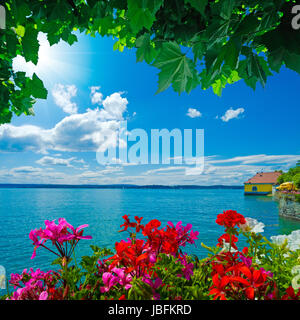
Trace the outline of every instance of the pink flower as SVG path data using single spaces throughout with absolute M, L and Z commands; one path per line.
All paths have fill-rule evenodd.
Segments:
M 45 291 L 44 291 L 40 294 L 39 299 L 40 300 L 47 300 L 48 297 L 48 293 Z
M 185 246 L 187 242 L 193 245 L 198 238 L 199 233 L 198 231 L 194 232 L 192 229 L 192 224 L 188 223 L 185 227 L 183 225 L 182 227 L 182 222 L 180 220 L 174 227 L 174 224 L 170 221 L 169 220 L 168 225 L 177 230 L 178 236 L 178 241 L 180 246 Z
M 157 257 L 155 253 L 151 253 L 149 256 L 149 262 L 151 263 L 155 263 L 157 258 Z
M 108 292 L 114 285 L 118 283 L 118 277 L 114 276 L 113 274 L 109 272 L 105 272 L 102 277 L 104 285 L 104 287 L 100 287 L 100 289 L 101 293 Z
M 143 282 L 147 284 L 152 288 L 153 298 L 155 300 L 159 300 L 160 298 L 159 292 L 158 294 L 156 291 L 157 289 L 163 285 L 162 279 L 158 278 L 158 277 L 153 281 L 148 274 L 143 277 Z
M 194 244 L 195 240 L 199 240 L 198 239 L 199 232 L 197 231 L 193 232 L 195 231 L 191 230 L 190 235 L 190 240 L 188 242 L 192 244 Z
M 193 263 L 188 263 L 186 259 L 186 255 L 183 256 L 183 257 L 178 260 L 185 267 L 182 269 L 183 275 L 188 281 L 190 280 L 192 275 L 193 275 L 193 271 L 194 265 Z M 182 274 L 179 274 L 176 276 L 181 277 L 182 277 Z
M 91 239 L 91 236 L 83 236 L 83 229 L 89 225 L 82 225 L 77 228 L 76 229 L 63 218 L 58 218 L 58 224 L 55 223 L 55 220 L 51 221 L 45 219 L 45 224 L 46 228 L 37 230 L 31 230 L 29 237 L 33 242 L 34 246 L 34 251 L 31 258 L 32 260 L 36 255 L 36 251 L 39 246 L 41 246 L 55 254 L 60 257 L 65 257 L 68 259 L 73 252 L 77 244 L 80 239 Z M 45 241 L 51 240 L 56 249 L 58 253 L 45 246 Z M 66 242 L 71 242 L 71 246 L 69 246 L 69 250 L 64 244 Z
M 14 285 L 14 289 L 16 289 L 19 285 L 20 287 L 20 282 L 22 281 L 24 273 L 25 270 L 26 273 L 26 269 L 24 269 L 23 273 L 21 274 L 16 274 L 18 273 L 14 274 L 12 272 L 11 277 L 11 279 L 9 281 L 10 284 Z
M 262 273 L 267 275 L 267 276 L 272 278 L 273 277 L 273 273 L 270 271 L 266 271 L 264 268 L 260 268 L 260 270 Z
M 20 288 L 16 290 L 11 298 L 7 298 L 7 300 L 46 300 L 48 296 L 48 295 L 43 285 L 42 281 L 35 281 L 34 279 L 30 279 L 29 281 L 25 283 L 25 287 Z
M 245 265 L 249 268 L 251 267 L 252 263 L 252 258 L 243 256 L 244 255 L 240 255 L 240 258 Z
M 73 234 L 69 235 L 70 239 L 78 240 L 83 239 L 92 239 L 92 237 L 90 236 L 82 236 L 83 231 L 82 229 L 83 229 L 89 226 L 90 225 L 86 224 L 80 226 L 75 229 L 72 225 L 66 222 L 65 222 L 67 227 L 68 227 L 72 230 Z M 80 231 L 81 229 L 82 231 Z
M 118 268 L 113 268 L 112 271 L 113 272 L 118 276 L 118 283 L 126 289 L 124 290 L 127 290 L 131 288 L 133 286 L 129 283 L 132 281 L 132 278 L 130 274 L 125 275 L 124 269 Z

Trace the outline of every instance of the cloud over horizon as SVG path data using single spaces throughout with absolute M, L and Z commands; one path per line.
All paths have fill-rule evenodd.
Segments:
M 241 185 L 250 177 L 262 170 L 265 172 L 277 170 L 286 170 L 300 159 L 300 155 L 250 155 L 223 159 L 218 156 L 209 156 L 205 158 L 205 166 L 202 174 L 186 175 L 186 169 L 197 171 L 197 168 L 191 165 L 155 166 L 151 165 L 139 167 L 139 173 L 134 173 L 126 172 L 127 168 L 119 165 L 95 167 L 87 170 L 86 169 L 73 166 L 72 163 L 83 162 L 80 160 L 69 158 L 64 161 L 60 161 L 52 157 L 45 157 L 35 162 L 43 167 L 24 166 L 8 169 L 0 169 L 0 183 L 15 183 L 80 184 L 108 184 L 167 185 Z M 72 167 L 73 173 L 68 173 L 56 170 L 47 166 L 58 165 L 57 168 L 64 167 Z
M 47 154 L 50 150 L 76 152 L 82 152 L 97 151 L 100 147 L 105 148 L 116 144 L 117 135 L 120 125 L 120 121 L 124 120 L 124 114 L 127 110 L 128 99 L 122 97 L 122 93 L 117 92 L 106 97 L 103 101 L 102 108 L 88 109 L 83 113 L 76 113 L 67 116 L 60 121 L 52 129 L 45 129 L 39 126 L 29 125 L 16 126 L 11 124 L 5 124 L 0 127 L 0 152 L 15 152 L 32 151 L 38 153 Z
M 60 166 L 73 167 L 75 166 L 71 163 L 83 164 L 85 163 L 83 159 L 79 160 L 75 157 L 68 158 L 68 159 L 46 156 L 36 161 L 36 163 L 43 166 L 47 166 L 51 165 L 56 166 L 56 165 Z

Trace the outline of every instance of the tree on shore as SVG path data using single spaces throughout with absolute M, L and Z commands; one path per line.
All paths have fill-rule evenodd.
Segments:
M 145 62 L 159 69 L 158 80 L 158 93 L 172 86 L 177 93 L 188 92 L 199 86 L 204 90 L 211 87 L 216 94 L 221 95 L 222 89 L 227 85 L 243 79 L 248 86 L 255 89 L 258 81 L 264 87 L 268 77 L 274 72 L 279 72 L 282 64 L 300 74 L 300 32 L 291 28 L 292 9 L 295 5 L 295 0 L 266 0 L 262 1 L 246 0 L 87 0 L 9 0 L 1 2 L 6 11 L 6 29 L 0 30 L 0 124 L 10 122 L 13 114 L 19 115 L 23 114 L 32 115 L 35 99 L 47 99 L 47 90 L 35 73 L 32 77 L 27 77 L 24 72 L 13 72 L 12 61 L 18 55 L 23 56 L 27 62 L 38 63 L 38 53 L 39 49 L 38 32 L 44 32 L 51 46 L 62 40 L 72 45 L 77 39 L 77 32 L 85 33 L 93 37 L 97 35 L 112 37 L 116 40 L 112 49 L 122 51 L 126 48 L 135 48 L 138 62 Z
M 295 167 L 290 168 L 287 172 L 282 174 L 278 179 L 278 183 L 281 184 L 285 182 L 293 182 L 298 189 L 300 189 L 300 161 L 298 161 Z

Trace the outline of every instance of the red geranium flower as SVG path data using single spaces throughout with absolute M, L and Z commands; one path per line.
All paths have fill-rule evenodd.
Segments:
M 299 289 L 296 295 L 294 288 L 291 286 L 286 289 L 286 293 L 283 297 L 282 295 L 282 300 L 300 300 L 300 291 Z
M 226 233 L 224 234 L 220 237 L 218 238 L 218 242 L 217 246 L 219 247 L 223 247 L 224 246 L 224 242 L 227 243 L 231 243 L 231 247 L 235 249 L 236 251 L 237 249 L 237 247 L 235 243 L 239 240 L 238 239 L 235 235 L 230 235 Z
M 134 228 L 132 227 L 136 227 L 137 224 L 132 222 L 130 222 L 129 217 L 128 215 L 124 215 L 122 218 L 126 221 L 121 225 L 120 224 L 120 228 L 124 227 L 124 229 L 119 231 L 120 232 L 126 231 L 128 228 L 129 227 Z
M 225 287 L 227 286 L 230 281 L 230 278 L 227 276 L 223 276 L 220 280 L 219 275 L 220 274 L 215 274 L 212 278 L 213 284 L 211 288 L 209 293 L 210 295 L 214 295 L 214 300 L 218 299 L 219 298 L 221 300 L 227 300 L 226 297 L 226 291 Z
M 220 225 L 222 225 L 226 227 L 226 229 L 229 228 L 233 228 L 237 225 L 246 223 L 246 221 L 243 215 L 240 214 L 235 211 L 231 210 L 226 210 L 228 211 L 224 211 L 223 214 L 219 214 L 217 217 L 216 223 Z

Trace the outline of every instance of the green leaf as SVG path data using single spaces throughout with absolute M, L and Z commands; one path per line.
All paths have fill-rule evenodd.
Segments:
M 208 0 L 185 0 L 185 3 L 188 3 L 194 8 L 201 13 L 201 15 L 205 17 L 205 9 L 208 3 Z
M 251 15 L 248 15 L 240 22 L 238 27 L 236 31 L 235 32 L 235 36 L 247 36 L 253 34 L 257 29 L 261 22 L 258 20 L 256 15 L 253 14 L 249 14 Z
M 76 42 L 78 41 L 77 36 L 74 34 L 70 34 L 68 37 L 67 41 L 69 45 L 71 45 Z
M 294 54 L 295 53 L 290 53 L 287 51 L 284 57 L 284 60 L 287 67 L 299 73 L 300 73 L 300 55 Z
M 18 25 L 18 26 L 15 30 L 16 34 L 21 37 L 23 37 L 25 34 L 25 30 L 24 26 L 20 25 Z
M 105 36 L 112 27 L 112 21 L 113 21 L 111 17 L 109 16 L 106 17 L 102 19 L 99 19 L 95 20 L 95 26 L 98 30 L 101 36 Z
M 16 18 L 18 23 L 20 24 L 24 24 L 25 23 L 27 18 L 31 13 L 30 8 L 29 10 L 28 4 L 25 3 L 25 1 L 20 2 L 20 0 L 16 5 L 16 14 L 15 18 Z
M 150 13 L 155 14 L 160 8 L 163 4 L 164 0 L 142 0 L 142 6 L 145 10 L 147 8 L 152 12 Z M 138 3 L 139 0 L 137 0 Z
M 128 0 L 128 16 L 132 30 L 136 33 L 143 29 L 144 27 L 149 30 L 150 30 L 151 27 L 155 19 L 155 15 L 147 8 L 143 8 L 142 5 L 142 0 Z
M 223 19 L 221 22 L 217 21 L 211 24 L 206 30 L 206 35 L 208 39 L 207 49 L 210 50 L 217 45 L 222 44 L 223 44 L 225 39 L 228 37 L 228 33 L 230 24 L 230 20 L 224 21 Z
M 206 50 L 206 43 L 204 37 L 200 36 L 199 36 L 192 38 L 194 45 L 193 43 L 192 49 L 194 56 L 194 61 L 198 60 L 202 60 L 204 54 Z
M 149 64 L 151 64 L 154 59 L 155 59 L 157 55 L 157 51 L 155 50 L 154 46 L 151 42 L 149 33 L 145 33 L 145 34 L 141 36 L 136 40 L 136 44 L 137 50 L 136 52 L 137 62 L 141 62 L 144 60 Z
M 220 52 L 217 56 L 216 59 L 213 64 L 213 70 L 216 70 L 220 68 L 223 62 L 232 69 L 236 69 L 239 59 L 240 52 L 241 48 L 241 39 L 237 38 L 231 38 L 222 48 Z
M 232 68 L 230 69 L 236 69 L 239 59 L 240 52 L 241 48 L 241 39 L 239 38 L 231 38 L 227 44 L 226 47 L 226 53 L 224 59 L 226 64 Z
M 157 93 L 167 89 L 172 82 L 174 90 L 180 94 L 180 93 L 184 91 L 189 92 L 199 84 L 199 80 L 195 65 L 192 60 L 186 57 L 186 55 L 181 52 L 180 46 L 176 43 L 173 42 L 163 43 L 161 51 L 153 65 L 162 70 L 159 74 L 159 87 Z
M 27 62 L 32 61 L 36 65 L 38 61 L 38 57 L 39 43 L 37 38 L 38 34 L 38 30 L 36 29 L 31 25 L 27 26 L 29 27 L 26 27 L 24 36 L 22 39 L 22 43 L 24 55 L 24 57 Z
M 7 52 L 8 52 L 10 56 L 15 57 L 17 55 L 16 50 L 17 50 L 18 40 L 15 34 L 13 33 L 7 33 L 6 36 L 6 40 Z
M 228 78 L 227 80 L 228 84 L 232 84 L 242 79 L 239 76 L 238 72 L 235 70 L 233 70 L 231 74 Z
M 219 96 L 221 96 L 223 87 L 222 84 L 221 80 L 219 79 L 212 85 L 213 91 L 213 92 Z
M 261 63 L 260 63 L 261 61 L 257 55 L 251 54 L 249 60 L 248 68 L 248 72 L 249 78 L 254 77 L 260 81 L 263 87 L 265 86 L 266 82 L 266 74 L 262 67 Z
M 44 86 L 42 80 L 41 81 L 35 73 L 34 72 L 30 86 L 31 84 L 31 92 L 33 97 L 35 98 L 46 99 L 47 97 L 48 92 Z
M 114 51 L 117 50 L 121 52 L 123 52 L 124 48 L 124 46 L 121 42 L 120 40 L 119 40 L 115 42 L 113 46 L 113 49 Z
M 230 19 L 233 12 L 233 9 L 236 1 L 234 0 L 223 0 L 222 3 L 220 15 L 224 20 L 228 20 Z

